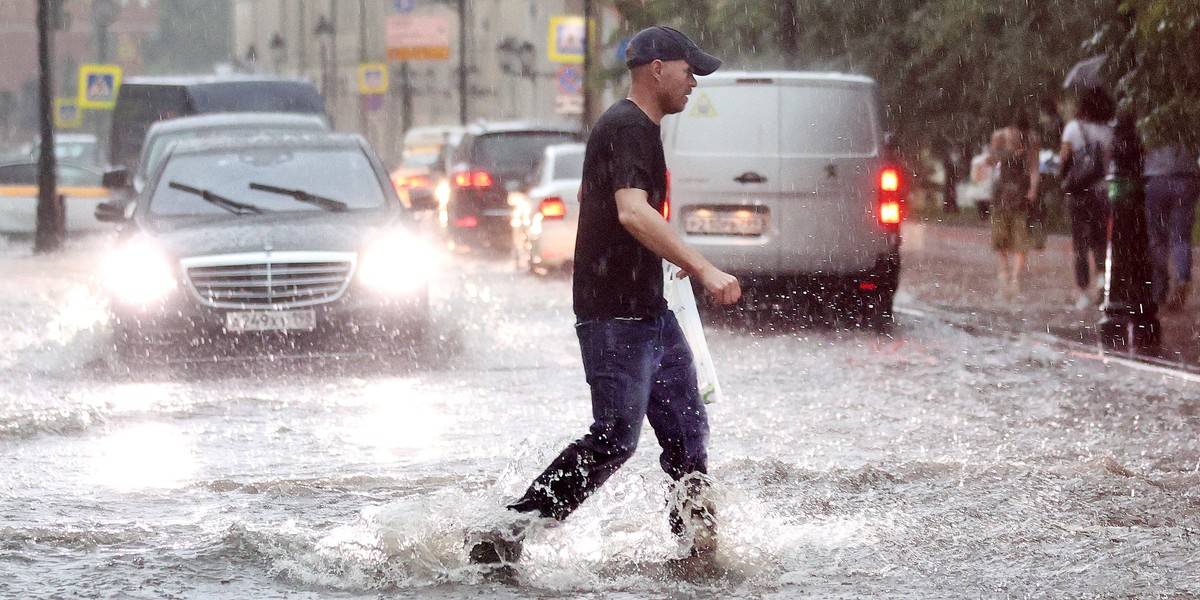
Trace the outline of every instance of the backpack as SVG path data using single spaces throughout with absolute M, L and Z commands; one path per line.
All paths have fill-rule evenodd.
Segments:
M 1103 178 L 1105 173 L 1102 156 L 1102 150 L 1099 145 L 1088 139 L 1085 126 L 1080 122 L 1080 131 L 1084 141 L 1084 147 L 1073 151 L 1068 163 L 1064 167 L 1064 172 L 1060 184 L 1060 189 L 1067 194 L 1079 195 L 1084 193 Z

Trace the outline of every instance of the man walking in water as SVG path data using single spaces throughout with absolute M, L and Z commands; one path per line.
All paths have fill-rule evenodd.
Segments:
M 633 454 L 639 440 L 643 419 L 648 419 L 662 449 L 660 465 L 675 482 L 677 501 L 672 503 L 671 529 L 691 543 L 691 556 L 711 559 L 716 548 L 715 519 L 711 502 L 706 499 L 708 422 L 698 389 L 695 363 L 682 331 L 663 297 L 663 258 L 680 267 L 683 273 L 696 277 L 717 303 L 732 304 L 742 295 L 738 279 L 716 268 L 675 233 L 661 213 L 667 190 L 667 175 L 660 130 L 662 116 L 683 111 L 698 76 L 713 73 L 723 62 L 701 50 L 680 31 L 658 25 L 638 32 L 628 44 L 627 63 L 633 78 L 629 96 L 608 109 L 593 128 L 587 144 L 580 195 L 580 211 L 574 261 L 573 301 L 584 370 L 591 392 L 593 423 L 585 436 L 569 445 L 508 509 L 515 512 L 514 524 L 500 531 L 474 535 L 469 558 L 475 563 L 508 563 L 519 559 L 526 526 L 535 518 L 565 519 Z

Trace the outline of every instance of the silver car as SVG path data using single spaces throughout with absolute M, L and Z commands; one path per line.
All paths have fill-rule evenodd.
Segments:
M 522 190 L 510 192 L 508 200 L 513 209 L 512 221 L 515 253 L 518 269 L 531 272 L 542 272 L 567 268 L 572 265 L 578 220 L 578 198 L 582 175 L 585 143 L 553 144 L 546 147 L 530 181 Z

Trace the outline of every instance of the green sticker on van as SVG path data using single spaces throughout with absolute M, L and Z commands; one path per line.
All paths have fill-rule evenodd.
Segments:
M 692 107 L 689 112 L 689 116 L 700 118 L 714 118 L 718 115 L 715 106 L 705 92 L 700 92 L 698 97 L 692 103 Z

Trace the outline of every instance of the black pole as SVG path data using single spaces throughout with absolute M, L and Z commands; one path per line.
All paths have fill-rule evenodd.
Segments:
M 466 6 L 465 0 L 458 0 L 459 32 L 459 109 L 460 124 L 464 125 L 468 124 L 468 93 L 467 70 L 467 29 Z
M 36 211 L 35 252 L 44 252 L 56 250 L 60 247 L 65 234 L 62 216 L 62 203 L 56 193 L 56 163 L 52 118 L 52 102 L 51 93 L 52 67 L 50 57 L 50 0 L 39 0 L 37 14 L 39 77 L 39 121 L 41 141 L 38 163 L 38 199 Z

